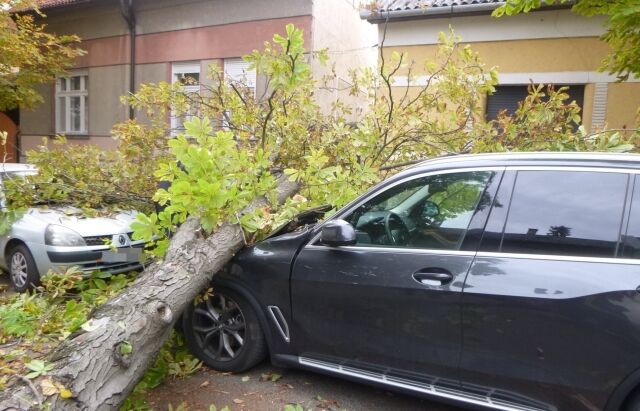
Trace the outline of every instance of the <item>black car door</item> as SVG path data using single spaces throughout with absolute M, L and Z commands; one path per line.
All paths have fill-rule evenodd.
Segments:
M 368 196 L 337 216 L 351 223 L 356 228 L 357 242 L 354 246 L 332 247 L 323 245 L 317 237 L 301 250 L 293 268 L 291 287 L 293 318 L 292 337 L 303 362 L 341 362 L 370 375 L 394 374 L 401 380 L 420 380 L 429 385 L 438 377 L 441 385 L 457 384 L 457 370 L 460 346 L 460 299 L 464 278 L 473 260 L 475 251 L 462 249 L 470 222 L 478 209 L 487 209 L 501 173 L 495 170 L 444 172 L 413 177 L 390 185 Z
M 492 399 L 497 404 L 516 404 L 533 409 L 584 410 L 603 410 L 611 392 L 624 377 L 640 365 L 640 337 L 637 332 L 640 307 L 640 297 L 635 289 L 640 283 L 640 267 L 637 261 L 622 257 L 619 239 L 623 234 L 631 198 L 630 177 L 624 170 L 594 169 L 545 169 L 528 168 L 507 171 L 489 218 L 479 251 L 465 282 L 463 296 L 463 343 L 461 359 L 461 379 L 465 388 Z M 629 240 L 630 247 L 637 238 Z

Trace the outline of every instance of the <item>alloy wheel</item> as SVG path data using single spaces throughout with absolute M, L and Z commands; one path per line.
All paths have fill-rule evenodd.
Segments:
M 245 339 L 246 323 L 242 312 L 238 304 L 230 298 L 221 294 L 217 294 L 212 296 L 195 308 L 192 319 L 194 332 L 199 346 L 210 356 L 217 361 L 230 361 L 237 357 L 244 346 Z
M 28 267 L 26 257 L 20 252 L 15 252 L 12 256 L 10 266 L 10 272 L 11 278 L 15 286 L 20 288 L 25 286 L 27 281 L 28 276 L 27 269 Z

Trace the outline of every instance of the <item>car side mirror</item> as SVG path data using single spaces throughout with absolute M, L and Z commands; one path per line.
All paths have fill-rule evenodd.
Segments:
M 320 238 L 321 243 L 331 246 L 346 246 L 356 244 L 356 235 L 354 227 L 346 221 L 339 219 L 329 221 L 324 225 L 322 226 Z

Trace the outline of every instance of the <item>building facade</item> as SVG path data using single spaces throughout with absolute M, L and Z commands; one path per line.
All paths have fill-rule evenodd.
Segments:
M 256 49 L 261 49 L 264 42 L 272 39 L 274 33 L 284 33 L 285 26 L 291 23 L 304 30 L 306 49 L 311 50 L 329 48 L 341 79 L 347 79 L 346 69 L 351 66 L 375 64 L 375 51 L 371 46 L 377 41 L 375 28 L 360 18 L 357 0 L 161 0 L 41 0 L 41 6 L 46 15 L 47 30 L 59 34 L 78 34 L 82 39 L 81 47 L 88 52 L 78 59 L 68 76 L 58 78 L 55 84 L 44 84 L 38 89 L 45 101 L 33 110 L 20 110 L 19 118 L 18 152 L 23 153 L 41 144 L 42 138 L 64 133 L 72 144 L 92 143 L 107 149 L 115 147 L 116 141 L 109 136 L 113 125 L 130 117 L 129 108 L 120 101 L 121 96 L 134 92 L 144 83 L 177 82 L 186 77 L 192 79 L 188 86 L 197 89 L 199 82 L 207 82 L 206 74 L 209 64 L 216 64 L 224 69 L 225 76 L 244 77 L 259 94 L 266 81 L 248 70 L 248 65 L 240 58 Z M 319 98 L 327 105 L 338 96 L 318 90 Z M 315 73 L 321 75 L 324 68 L 312 60 Z M 181 128 L 180 119 L 171 119 L 172 128 Z
M 530 83 L 569 86 L 570 98 L 581 106 L 583 124 L 587 130 L 596 130 L 604 126 L 623 129 L 636 127 L 637 111 L 640 106 L 640 81 L 634 77 L 620 84 L 615 77 L 598 71 L 602 61 L 609 51 L 609 46 L 598 38 L 605 32 L 603 18 L 586 18 L 575 14 L 568 8 L 546 8 L 525 14 L 495 18 L 490 13 L 502 4 L 503 0 L 383 0 L 362 11 L 360 16 L 378 27 L 380 41 L 384 37 L 383 51 L 387 56 L 394 52 L 408 52 L 409 59 L 418 62 L 435 55 L 439 32 L 449 32 L 449 27 L 478 53 L 487 67 L 496 66 L 499 73 L 499 84 L 495 94 L 486 97 L 484 117 L 492 120 L 503 108 L 512 112 L 527 94 L 527 87 Z M 416 86 L 427 80 L 416 71 Z

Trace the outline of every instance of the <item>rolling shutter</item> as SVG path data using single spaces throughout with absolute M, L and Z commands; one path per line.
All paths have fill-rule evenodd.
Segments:
M 486 120 L 494 120 L 502 110 L 507 110 L 507 114 L 514 114 L 518 107 L 519 102 L 523 101 L 528 94 L 528 85 L 505 85 L 501 86 L 497 86 L 494 94 L 487 96 L 486 109 Z M 582 109 L 584 101 L 584 85 L 570 85 L 568 90 L 569 98 L 567 102 L 575 101 Z M 556 85 L 556 89 L 562 87 L 561 85 Z
M 240 58 L 235 58 L 231 59 L 224 59 L 224 73 L 226 78 L 233 81 L 243 82 L 249 87 L 255 89 L 256 85 L 256 73 L 255 69 L 249 71 L 249 63 Z

